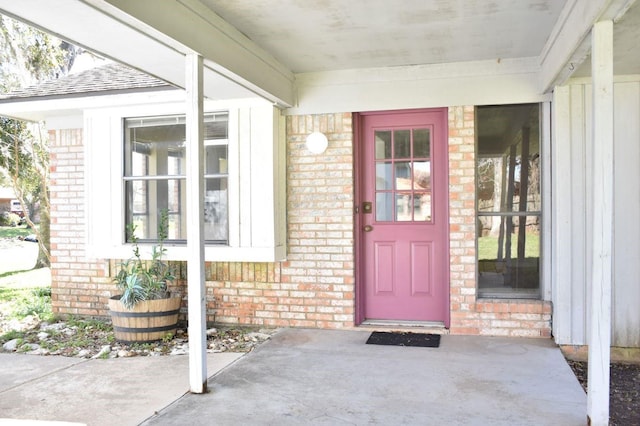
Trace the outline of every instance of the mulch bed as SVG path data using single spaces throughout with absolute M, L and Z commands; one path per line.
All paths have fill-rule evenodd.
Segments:
M 610 369 L 610 425 L 619 426 L 640 425 L 640 365 L 628 363 L 612 363 Z M 567 360 L 568 363 L 585 391 L 587 391 L 587 362 Z

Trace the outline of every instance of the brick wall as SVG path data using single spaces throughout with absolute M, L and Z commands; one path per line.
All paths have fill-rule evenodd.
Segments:
M 531 300 L 477 299 L 476 265 L 475 186 L 475 108 L 471 106 L 449 107 L 449 167 L 450 179 L 449 183 L 450 237 L 450 301 L 451 315 L 450 334 L 473 334 L 502 336 L 551 337 L 551 302 Z
M 83 131 L 79 129 L 49 131 L 50 156 L 50 178 L 51 222 L 50 229 L 52 288 L 52 306 L 54 314 L 67 314 L 89 316 L 99 316 L 106 315 L 105 304 L 113 288 L 111 280 L 108 276 L 108 261 L 85 261 L 84 164 Z
M 353 326 L 355 293 L 354 289 L 353 214 L 352 114 L 325 114 L 327 115 L 287 116 L 287 197 L 288 261 L 280 263 L 213 263 L 208 265 L 206 278 L 208 311 L 208 322 L 233 323 L 281 327 L 302 327 L 335 328 Z M 328 137 L 329 145 L 325 153 L 315 156 L 305 149 L 305 136 L 314 131 L 321 131 Z
M 265 326 L 337 328 L 353 327 L 355 311 L 353 204 L 354 194 L 352 113 L 287 116 L 287 199 L 288 261 L 280 263 L 244 263 L 224 262 L 208 263 L 206 268 L 207 318 L 209 322 Z M 449 108 L 450 282 L 451 334 L 466 334 L 550 337 L 551 302 L 520 300 L 478 300 L 476 291 L 475 224 L 475 111 L 473 106 Z M 78 130 L 50 131 L 52 164 L 51 177 L 52 221 L 51 230 L 54 312 L 96 316 L 107 316 L 106 301 L 116 290 L 109 275 L 116 262 L 84 260 L 84 213 L 82 132 Z M 316 130 L 325 133 L 330 141 L 327 151 L 319 155 L 309 154 L 304 145 L 306 135 Z M 175 264 L 180 278 L 174 288 L 186 297 L 185 264 Z

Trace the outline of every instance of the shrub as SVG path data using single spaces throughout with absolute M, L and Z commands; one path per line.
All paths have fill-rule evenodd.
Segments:
M 18 226 L 21 222 L 22 219 L 16 214 L 9 212 L 3 212 L 0 216 L 0 226 L 7 226 L 14 227 Z

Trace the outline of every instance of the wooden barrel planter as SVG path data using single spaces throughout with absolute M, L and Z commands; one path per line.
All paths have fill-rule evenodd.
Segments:
M 131 309 L 126 308 L 122 303 L 119 295 L 110 298 L 108 302 L 112 322 L 116 340 L 125 343 L 141 343 L 161 340 L 169 333 L 175 334 L 179 315 L 182 297 L 172 297 L 163 299 L 140 301 Z

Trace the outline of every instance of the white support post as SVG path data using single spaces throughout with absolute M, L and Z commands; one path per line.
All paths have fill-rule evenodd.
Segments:
M 205 393 L 207 386 L 206 349 L 206 315 L 204 265 L 204 134 L 203 91 L 203 61 L 200 55 L 192 53 L 186 56 L 186 124 L 186 184 L 187 200 L 186 213 L 188 217 L 187 224 L 187 241 L 188 257 L 187 266 L 188 300 L 189 366 L 190 390 L 193 393 Z
M 593 125 L 593 203 L 595 207 L 593 214 L 593 248 L 591 306 L 591 324 L 589 336 L 588 383 L 588 401 L 587 412 L 589 424 L 596 426 L 606 426 L 609 422 L 610 354 L 611 334 L 611 313 L 613 230 L 613 150 L 614 146 L 613 109 L 613 21 L 602 21 L 593 25 L 592 36 Z

